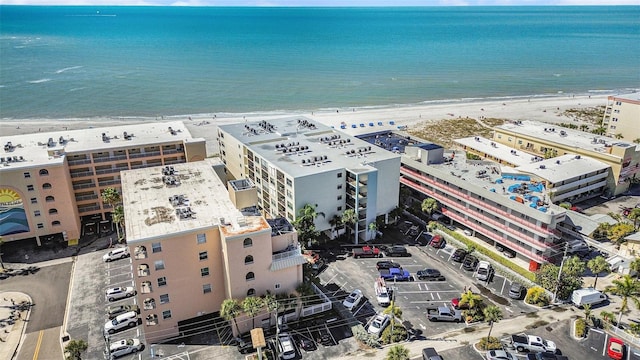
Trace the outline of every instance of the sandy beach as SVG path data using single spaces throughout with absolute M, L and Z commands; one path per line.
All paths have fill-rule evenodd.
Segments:
M 264 120 L 289 116 L 305 116 L 338 129 L 345 125 L 344 131 L 350 134 L 370 132 L 374 130 L 395 129 L 399 126 L 411 128 L 425 122 L 468 117 L 473 119 L 494 118 L 513 120 L 531 120 L 552 123 L 579 123 L 576 119 L 563 115 L 564 110 L 590 108 L 606 105 L 608 94 L 591 95 L 523 98 L 503 100 L 453 101 L 413 105 L 404 105 L 376 108 L 346 108 L 293 113 L 200 114 L 196 115 L 170 116 L 155 118 L 100 117 L 67 119 L 3 119 L 0 126 L 2 136 L 54 131 L 117 126 L 134 123 L 183 120 L 193 137 L 204 137 L 207 141 L 207 151 L 210 156 L 217 152 L 216 129 L 218 125 L 247 121 Z M 370 128 L 369 123 L 373 123 L 376 128 Z

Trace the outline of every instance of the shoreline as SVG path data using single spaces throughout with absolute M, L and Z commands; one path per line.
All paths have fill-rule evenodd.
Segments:
M 337 129 L 344 125 L 342 131 L 352 135 L 368 132 L 418 126 L 422 123 L 468 117 L 473 119 L 494 118 L 510 120 L 530 120 L 551 123 L 583 123 L 563 113 L 567 110 L 590 108 L 607 105 L 608 92 L 602 94 L 512 98 L 506 99 L 484 99 L 471 101 L 454 99 L 435 103 L 369 108 L 323 109 L 309 111 L 233 113 L 199 114 L 152 117 L 99 117 L 56 119 L 46 118 L 22 119 L 2 119 L 0 126 L 2 137 L 34 133 L 109 127 L 150 122 L 182 121 L 194 137 L 201 137 L 207 139 L 207 152 L 209 156 L 217 152 L 216 129 L 218 125 L 248 121 L 265 120 L 293 116 L 304 116 Z M 382 123 L 384 127 L 374 128 L 365 125 Z

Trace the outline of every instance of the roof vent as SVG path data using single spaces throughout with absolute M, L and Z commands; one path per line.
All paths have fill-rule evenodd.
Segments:
M 541 169 L 546 169 L 546 165 L 543 164 L 538 167 Z

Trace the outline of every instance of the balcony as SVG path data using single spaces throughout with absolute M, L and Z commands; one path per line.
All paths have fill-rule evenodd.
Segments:
M 71 173 L 71 178 L 77 178 L 81 177 L 92 176 L 94 175 L 93 171 L 84 171 L 82 172 L 75 172 Z
M 152 310 L 156 308 L 156 304 L 155 299 L 151 298 L 148 298 L 143 301 L 143 309 L 146 310 Z
M 298 245 L 292 249 L 272 254 L 272 263 L 270 269 L 272 271 L 276 271 L 306 263 L 307 261 L 302 254 L 301 249 Z
M 87 164 L 89 164 L 91 163 L 91 159 L 76 159 L 72 160 L 68 160 L 68 165 L 71 166 Z
M 109 181 L 105 181 L 99 182 L 99 186 L 102 187 L 114 185 L 119 185 L 120 183 L 120 181 L 118 180 L 107 180 Z
M 95 157 L 94 159 L 94 163 L 105 162 L 111 161 L 126 160 L 128 156 L 124 155 L 120 155 L 118 156 L 113 156 L 99 157 Z
M 164 155 L 175 154 L 181 153 L 185 152 L 181 149 L 167 149 L 162 151 Z
M 98 205 L 93 205 L 95 206 L 79 207 L 78 208 L 79 213 L 83 213 L 100 210 L 100 206 Z
M 81 184 L 74 184 L 73 187 L 74 190 L 85 189 L 89 188 L 93 188 L 96 186 L 95 183 L 83 183 Z
M 150 152 L 147 152 L 134 154 L 130 154 L 129 158 L 137 158 L 150 157 L 159 156 L 161 155 L 160 151 L 154 151 Z
M 145 281 L 141 283 L 141 293 L 151 293 L 152 291 L 152 286 L 150 281 Z
M 96 194 L 90 194 L 92 195 L 87 195 L 77 196 L 75 197 L 76 201 L 90 200 L 97 199 L 98 199 L 98 195 Z
M 141 277 L 149 276 L 150 274 L 150 269 L 148 265 L 146 264 L 140 264 L 138 267 L 138 276 Z

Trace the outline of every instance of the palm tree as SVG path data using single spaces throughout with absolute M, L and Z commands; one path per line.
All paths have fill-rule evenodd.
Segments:
M 630 269 L 631 270 L 636 272 L 636 277 L 640 277 L 640 258 L 637 258 L 631 262 L 629 267 Z
M 503 317 L 502 310 L 501 312 L 500 308 L 494 305 L 491 305 L 486 307 L 483 311 L 483 313 L 485 320 L 489 323 L 490 327 L 489 332 L 487 338 L 487 344 L 491 343 L 490 342 L 490 337 L 494 323 L 500 321 Z
M 438 209 L 438 204 L 436 200 L 432 198 L 425 198 L 421 204 L 421 210 L 426 213 L 427 213 L 429 217 Z
M 295 220 L 293 224 L 298 231 L 298 238 L 299 242 L 305 246 L 310 242 L 315 241 L 319 234 L 315 226 L 315 219 L 319 216 L 325 217 L 325 213 L 316 211 L 318 205 L 306 204 L 299 210 L 298 215 Z
M 463 293 L 459 302 L 459 306 L 469 305 L 468 306 L 469 310 L 470 310 L 475 312 L 476 310 L 480 305 L 482 301 L 482 297 L 479 295 L 475 294 L 470 290 L 466 291 L 468 292 Z
M 583 307 L 583 308 L 585 315 L 585 319 L 587 323 L 589 323 L 591 316 L 591 305 L 589 304 L 585 304 Z
M 107 205 L 112 209 L 112 221 L 115 225 L 118 232 L 118 237 L 120 240 L 120 232 L 119 234 L 118 226 L 113 219 L 113 211 L 116 205 L 121 203 L 122 199 L 120 194 L 117 189 L 112 187 L 108 187 L 103 190 L 101 194 L 102 202 Z
M 611 312 L 605 311 L 604 310 L 600 312 L 600 316 L 603 321 L 607 323 L 612 324 L 615 319 L 615 315 Z
M 622 221 L 622 215 L 617 213 L 612 212 L 608 212 L 607 215 L 614 219 L 618 223 Z
M 243 311 L 252 318 L 252 329 L 255 328 L 255 317 L 265 305 L 262 298 L 254 296 L 248 296 L 243 300 L 242 305 Z
M 579 129 L 582 131 L 587 131 L 589 127 L 587 124 L 583 124 L 579 126 Z
M 592 235 L 595 240 L 603 240 L 608 238 L 608 234 L 610 229 L 612 225 L 608 223 L 604 222 L 599 224 L 598 224 L 597 228 L 594 231 Z
M 403 209 L 400 207 L 395 207 L 394 209 L 390 211 L 389 216 L 391 216 L 392 220 L 391 223 L 395 223 L 399 217 L 403 214 Z
M 220 313 L 221 317 L 227 321 L 233 320 L 236 327 L 237 333 L 240 334 L 240 331 L 237 322 L 237 318 L 242 311 L 242 307 L 238 301 L 234 299 L 225 299 L 221 305 Z
M 410 359 L 409 355 L 409 351 L 405 346 L 401 345 L 395 345 L 388 349 L 389 350 L 385 358 L 385 360 L 408 360 Z
M 378 227 L 376 221 L 372 222 L 368 225 L 368 231 L 373 233 L 373 237 L 372 240 L 376 238 Z
M 637 138 L 633 140 L 634 143 L 639 144 L 640 144 L 640 138 Z
M 596 286 L 599 274 L 610 271 L 610 265 L 603 256 L 598 256 L 588 261 L 587 266 L 594 275 L 595 275 L 594 288 L 596 288 Z
M 338 234 L 338 229 L 341 224 L 342 224 L 341 219 L 341 218 L 338 214 L 334 214 L 328 222 L 332 228 L 332 235 L 335 230 L 336 233 L 336 237 Z
M 125 224 L 124 209 L 122 205 L 117 205 L 114 209 L 112 213 L 112 222 L 115 224 L 117 232 L 118 239 L 119 241 L 125 237 L 125 233 L 124 228 Z M 122 232 L 120 231 L 122 228 Z
M 606 127 L 602 126 L 600 126 L 590 131 L 594 134 L 599 135 L 604 135 L 606 132 Z
M 271 318 L 272 313 L 278 309 L 278 302 L 276 296 L 267 291 L 268 292 L 264 295 L 263 300 L 264 306 L 269 313 L 269 327 L 271 327 Z
M 635 208 L 631 210 L 627 218 L 633 221 L 634 229 L 637 230 L 638 230 L 638 226 L 640 222 L 640 208 Z
M 622 133 L 618 133 L 613 136 L 617 139 L 622 139 L 624 136 Z
M 87 350 L 88 346 L 87 342 L 83 340 L 71 340 L 65 347 L 65 351 L 69 353 L 65 360 L 81 360 L 81 353 Z
M 352 234 L 354 224 L 355 225 L 357 217 L 354 209 L 346 209 L 343 213 L 341 217 L 341 219 L 342 223 L 346 226 L 347 234 L 347 238 L 349 239 Z
M 627 274 L 620 279 L 613 280 L 614 287 L 609 290 L 610 293 L 617 295 L 622 298 L 618 320 L 618 325 L 620 324 L 622 315 L 624 311 L 628 310 L 628 300 L 630 299 L 635 303 L 636 308 L 640 309 L 640 282 Z

